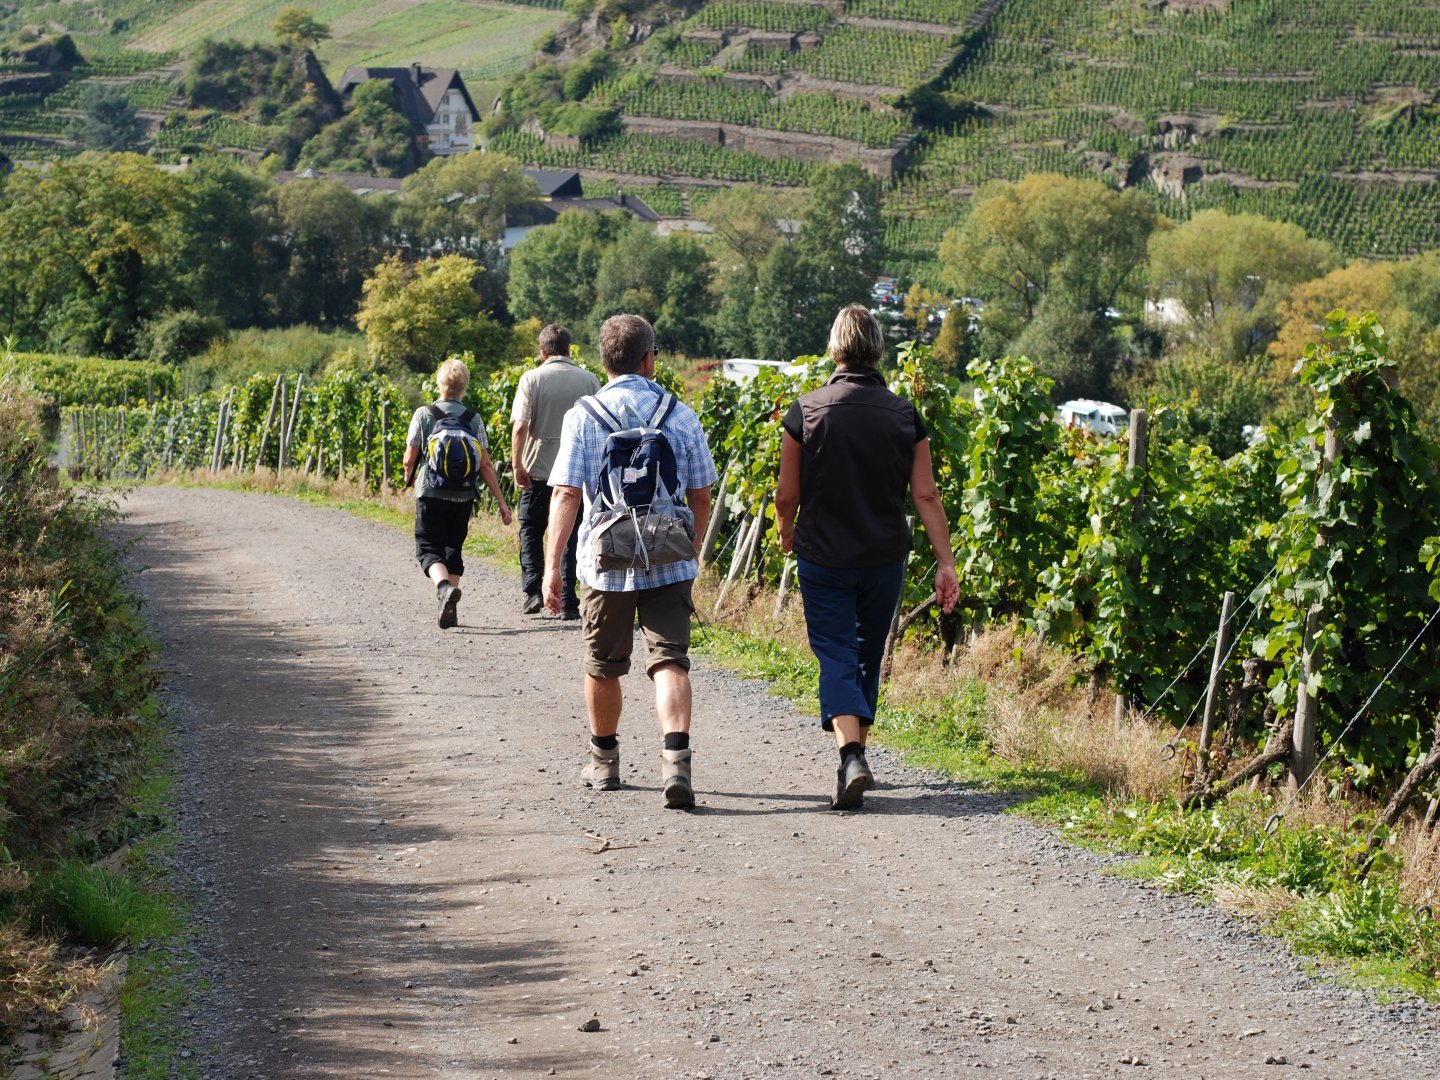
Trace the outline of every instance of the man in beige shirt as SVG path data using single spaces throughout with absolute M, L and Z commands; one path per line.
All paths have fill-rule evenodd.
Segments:
M 539 337 L 540 365 L 520 376 L 512 411 L 512 453 L 516 482 L 521 490 L 518 516 L 523 595 L 522 612 L 535 615 L 543 610 L 544 538 L 550 516 L 551 490 L 548 480 L 558 450 L 564 416 L 579 398 L 599 392 L 599 381 L 570 358 L 571 336 L 565 327 L 553 323 L 542 330 Z M 576 581 L 576 530 L 571 533 L 565 556 L 562 618 L 569 620 L 580 618 Z

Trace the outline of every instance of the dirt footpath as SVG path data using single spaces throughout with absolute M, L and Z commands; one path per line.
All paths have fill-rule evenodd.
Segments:
M 1154 1075 L 1192 1079 L 1263 1076 L 1432 1077 L 1440 1074 L 1436 1012 L 1389 1006 L 1309 980 L 1298 962 L 1225 917 L 1098 872 L 1097 861 L 1000 812 L 996 799 L 873 754 L 879 785 L 858 815 L 826 811 L 835 753 L 815 722 L 702 659 L 695 672 L 695 812 L 664 811 L 659 793 L 659 740 L 642 676 L 629 678 L 621 742 L 625 789 L 593 794 L 578 783 L 585 746 L 576 624 L 518 614 L 519 584 L 507 574 L 472 566 L 456 631 L 440 632 L 407 535 L 288 499 L 215 491 L 140 489 L 124 501 L 151 622 L 162 643 L 187 776 L 181 798 L 182 873 L 193 889 L 204 932 L 189 1048 L 203 1078 L 461 1078 L 599 1075 L 607 1078 L 976 1076 L 1066 1078 Z

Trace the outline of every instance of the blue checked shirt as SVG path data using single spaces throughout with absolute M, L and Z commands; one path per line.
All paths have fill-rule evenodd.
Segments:
M 581 583 L 603 592 L 639 591 L 697 578 L 698 561 L 688 560 L 654 568 L 599 572 L 589 541 L 588 520 L 596 493 L 608 431 L 577 405 L 566 414 L 556 461 L 550 472 L 549 485 L 580 488 L 583 497 L 579 521 L 577 571 Z M 663 429 L 676 457 L 679 486 L 683 490 L 710 487 L 719 478 L 698 417 L 684 403 L 678 403 Z M 639 375 L 631 374 L 614 378 L 596 396 L 619 420 L 639 426 L 649 421 L 663 391 L 657 384 Z

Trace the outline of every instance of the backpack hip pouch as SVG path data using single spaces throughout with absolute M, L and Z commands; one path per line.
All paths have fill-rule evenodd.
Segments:
M 696 559 L 693 512 L 686 507 L 675 507 L 677 513 L 671 516 L 624 508 L 606 511 L 591 518 L 590 544 L 600 571 L 628 570 L 634 568 L 645 569 Z

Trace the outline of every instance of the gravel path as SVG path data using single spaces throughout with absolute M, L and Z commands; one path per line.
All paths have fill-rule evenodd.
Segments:
M 519 586 L 508 574 L 472 567 L 456 631 L 442 632 L 404 534 L 288 499 L 203 490 L 139 489 L 124 502 L 151 621 L 164 649 L 169 696 L 184 742 L 180 872 L 193 889 L 204 933 L 190 1045 L 204 1078 L 468 1078 L 559 1075 L 653 1078 L 972 1076 L 977 1068 L 1024 1079 L 1164 1075 L 1196 1079 L 1283 1075 L 1426 1078 L 1440 1075 L 1440 1024 L 1430 1008 L 1390 1006 L 1310 980 L 1297 961 L 1234 921 L 1143 886 L 1100 875 L 1097 860 L 999 812 L 996 798 L 872 754 L 880 784 L 859 814 L 826 811 L 834 752 L 812 718 L 797 716 L 757 685 L 700 662 L 695 673 L 695 812 L 664 811 L 658 791 L 659 743 L 642 676 L 628 679 L 622 750 L 626 789 L 592 794 L 577 781 L 584 745 L 576 624 L 518 614 Z

